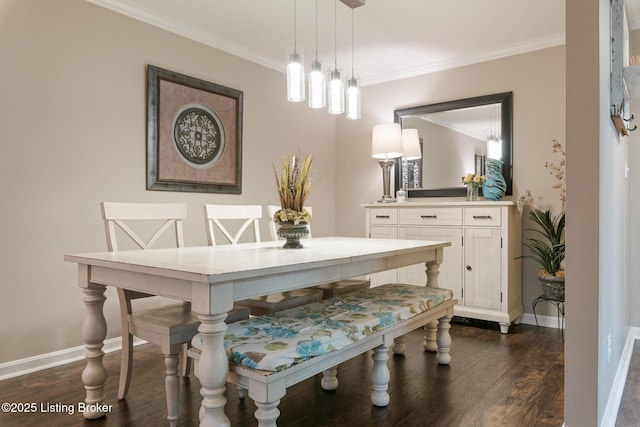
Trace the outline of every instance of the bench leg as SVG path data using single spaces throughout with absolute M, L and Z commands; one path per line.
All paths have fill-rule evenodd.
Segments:
M 276 421 L 280 414 L 280 412 L 277 407 L 281 400 L 277 400 L 274 402 L 266 402 L 266 403 L 254 401 L 257 408 L 254 413 L 255 417 L 258 421 L 258 427 L 276 427 Z
M 394 344 L 392 348 L 393 353 L 396 354 L 405 354 L 406 349 L 405 340 L 404 336 L 399 336 L 394 339 Z
M 451 344 L 450 327 L 451 329 L 450 323 L 451 317 L 445 316 L 438 320 L 438 324 L 437 329 L 438 329 L 437 338 L 437 352 L 438 350 L 437 359 L 439 364 L 449 364 L 451 360 L 450 349 Z
M 436 320 L 431 322 L 424 326 L 425 336 L 424 335 L 425 340 L 423 344 L 425 351 L 437 352 L 438 348 L 436 340 L 437 338 L 438 325 L 438 321 Z
M 338 386 L 337 371 L 337 365 L 327 370 L 323 371 L 323 377 L 321 381 L 321 385 L 324 390 L 336 390 Z
M 373 390 L 371 396 L 372 404 L 379 407 L 384 407 L 388 405 L 390 398 L 387 392 L 390 378 L 390 372 L 387 365 L 387 362 L 389 358 L 388 351 L 389 347 L 384 345 L 380 345 L 373 350 L 373 357 L 374 365 L 372 371 L 372 376 Z

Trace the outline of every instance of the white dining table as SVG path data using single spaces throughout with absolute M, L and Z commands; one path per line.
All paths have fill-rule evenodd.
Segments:
M 65 255 L 65 261 L 78 263 L 78 285 L 83 290 L 86 313 L 82 333 L 86 348 L 86 365 L 82 377 L 86 392 L 84 416 L 90 419 L 102 417 L 106 412 L 104 389 L 107 373 L 103 363 L 103 347 L 108 328 L 103 313 L 106 286 L 119 287 L 191 302 L 192 309 L 200 321 L 199 331 L 204 342 L 198 369 L 202 399 L 200 414 L 200 426 L 227 426 L 231 424 L 224 412 L 226 400 L 224 394 L 229 368 L 223 342 L 226 329 L 225 318 L 236 300 L 306 287 L 355 277 L 400 267 L 422 263 L 426 264 L 426 286 L 438 287 L 438 273 L 444 249 L 450 242 L 332 237 L 315 237 L 304 241 L 304 249 L 282 249 L 283 242 L 276 241 L 231 245 L 73 254 Z

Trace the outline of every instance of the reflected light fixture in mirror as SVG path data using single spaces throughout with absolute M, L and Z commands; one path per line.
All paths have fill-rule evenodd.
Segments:
M 492 108 L 491 117 L 491 132 L 487 140 L 487 157 L 490 158 L 500 160 L 502 159 L 502 143 L 501 139 L 497 135 L 495 129 L 495 123 L 496 125 L 495 116 Z
M 383 197 L 377 202 L 391 202 L 395 200 L 390 194 L 390 173 L 396 158 L 403 156 L 403 139 L 400 125 L 397 123 L 389 123 L 387 124 L 381 124 L 374 126 L 372 133 L 372 157 L 378 159 L 383 173 Z
M 297 0 L 294 0 L 294 47 L 287 49 L 288 57 L 289 58 L 286 70 L 287 74 L 287 100 L 293 102 L 302 102 L 305 98 L 305 86 L 304 63 L 304 58 L 303 49 L 297 46 L 297 16 Z
M 422 156 L 420 145 L 419 134 L 417 129 L 402 129 L 403 152 L 402 177 L 402 187 L 405 192 L 408 188 L 409 176 L 411 173 L 413 182 L 419 182 L 419 176 L 415 175 L 420 173 L 417 164 L 410 164 L 410 161 L 420 159 Z

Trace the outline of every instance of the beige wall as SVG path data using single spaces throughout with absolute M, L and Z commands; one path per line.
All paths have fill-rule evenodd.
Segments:
M 79 0 L 3 0 L 0 4 L 0 130 L 0 194 L 2 198 L 0 213 L 0 334 L 4 342 L 0 349 L 0 363 L 81 345 L 81 326 L 84 310 L 76 280 L 75 266 L 62 261 L 65 253 L 107 250 L 99 210 L 99 201 L 187 202 L 189 217 L 185 227 L 187 245 L 206 244 L 202 206 L 206 203 L 273 204 L 278 202 L 273 183 L 272 161 L 278 164 L 282 155 L 300 150 L 314 155 L 314 186 L 308 203 L 314 207 L 314 235 L 334 234 L 335 156 L 335 121 L 329 114 L 285 101 L 284 75 Z M 148 63 L 244 91 L 243 193 L 239 195 L 145 191 L 146 67 Z M 109 290 L 105 310 L 109 323 L 109 338 L 119 335 L 116 294 Z M 262 224 L 262 239 L 269 239 L 266 220 Z
M 80 332 L 84 311 L 73 265 L 63 262 L 64 253 L 104 250 L 105 246 L 98 205 L 101 200 L 138 201 L 183 201 L 188 203 L 189 218 L 185 226 L 187 245 L 205 244 L 202 203 L 275 203 L 271 163 L 298 148 L 314 155 L 314 185 L 309 202 L 314 208 L 314 235 L 364 236 L 363 203 L 378 199 L 381 191 L 381 168 L 370 156 L 371 127 L 377 123 L 393 121 L 393 109 L 506 91 L 514 92 L 514 195 L 531 188 L 545 206 L 559 206 L 544 165 L 550 152 L 551 139 L 564 137 L 564 46 L 523 55 L 363 88 L 363 119 L 354 122 L 284 100 L 284 75 L 122 16 L 83 1 L 6 0 L 0 3 L 0 51 L 4 55 L 0 74 L 0 158 L 4 160 L 0 172 L 0 193 L 3 199 L 0 215 L 2 251 L 0 258 L 0 334 L 10 342 L 0 348 L 0 363 L 80 345 Z M 244 91 L 243 195 L 229 195 L 145 191 L 146 67 L 148 63 Z M 533 278 L 535 267 L 525 262 L 524 304 L 527 310 L 539 290 Z M 105 310 L 109 323 L 109 338 L 119 335 L 114 294 L 110 289 Z M 268 239 L 267 225 L 263 220 L 262 237 Z
M 545 167 L 545 162 L 553 159 L 551 145 L 555 137 L 564 143 L 565 127 L 565 47 L 557 47 L 503 59 L 363 88 L 363 119 L 355 123 L 340 119 L 337 129 L 338 177 L 339 188 L 335 206 L 346 207 L 337 214 L 337 232 L 342 235 L 364 236 L 364 212 L 360 204 L 375 201 L 382 195 L 382 179 L 380 166 L 370 156 L 371 129 L 376 123 L 393 122 L 393 110 L 397 109 L 495 93 L 513 91 L 513 142 L 514 200 L 529 188 L 534 192 L 541 207 L 559 210 L 560 202 L 557 192 L 551 187 L 556 183 Z M 526 312 L 531 313 L 531 301 L 541 293 L 535 276 L 538 269 L 536 264 L 527 259 L 523 265 L 523 302 Z M 541 306 L 540 313 L 556 316 L 552 308 Z M 525 219 L 525 228 L 529 228 L 528 219 Z

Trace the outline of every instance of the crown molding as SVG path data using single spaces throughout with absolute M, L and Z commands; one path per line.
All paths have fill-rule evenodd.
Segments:
M 388 73 L 384 73 L 367 77 L 361 78 L 361 86 L 373 85 L 427 74 L 470 65 L 511 56 L 563 45 L 566 43 L 566 38 L 564 33 L 533 40 L 523 43 L 509 45 L 502 48 L 486 51 L 480 53 L 422 65 L 415 67 Z
M 97 5 L 137 20 L 151 25 L 214 48 L 252 62 L 280 72 L 286 72 L 286 66 L 278 62 L 259 54 L 252 50 L 243 47 L 226 39 L 215 36 L 207 32 L 181 22 L 153 11 L 139 7 L 135 7 L 123 0 L 84 0 L 90 3 Z

